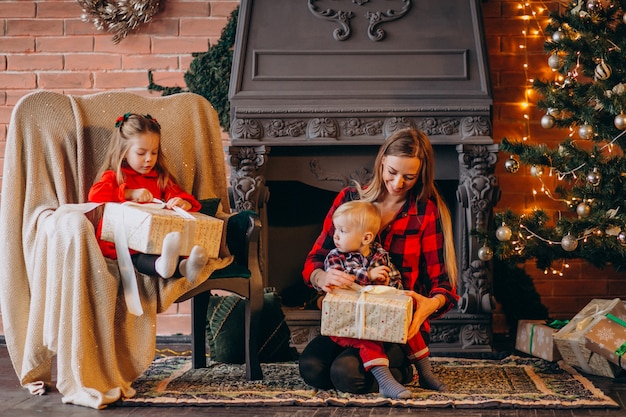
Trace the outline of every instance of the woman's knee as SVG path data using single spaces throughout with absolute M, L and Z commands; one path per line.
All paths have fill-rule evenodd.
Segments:
M 335 389 L 343 392 L 356 393 L 365 393 L 376 392 L 378 388 L 375 378 L 370 372 L 366 372 L 361 361 L 357 350 L 353 348 L 348 348 L 334 360 L 330 369 L 330 378 Z
M 338 346 L 328 338 L 323 336 L 318 336 L 307 345 L 299 357 L 299 371 L 301 376 L 306 383 L 314 387 L 322 389 L 329 389 L 333 388 L 332 382 L 330 376 L 330 371 L 331 365 L 338 353 Z

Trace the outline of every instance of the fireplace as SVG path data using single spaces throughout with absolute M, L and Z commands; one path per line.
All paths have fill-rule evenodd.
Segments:
M 498 151 L 491 136 L 491 95 L 478 0 L 241 0 L 230 90 L 231 106 L 231 145 L 228 149 L 234 205 L 238 209 L 253 209 L 261 213 L 263 224 L 263 268 L 266 285 L 277 287 L 286 303 L 299 304 L 298 294 L 307 297 L 300 273 L 305 257 L 321 227 L 321 222 L 336 192 L 353 181 L 367 182 L 378 146 L 397 129 L 413 125 L 428 134 L 435 149 L 437 183 L 452 210 L 459 270 L 459 306 L 432 324 L 431 351 L 491 351 L 491 274 L 490 265 L 477 257 L 479 243 L 470 235 L 471 229 L 488 224 L 499 195 L 493 171 Z M 300 311 L 294 320 L 315 323 L 315 312 Z

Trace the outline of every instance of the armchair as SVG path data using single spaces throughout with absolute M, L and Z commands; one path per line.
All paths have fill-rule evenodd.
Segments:
M 22 98 L 14 108 L 7 137 L 0 203 L 0 259 L 0 303 L 7 347 L 20 383 L 35 393 L 42 393 L 52 381 L 52 358 L 56 356 L 57 370 L 56 385 L 66 402 L 100 409 L 120 398 L 133 396 L 132 383 L 153 361 L 156 344 L 156 315 L 166 310 L 172 303 L 192 299 L 193 363 L 195 367 L 206 366 L 205 349 L 206 310 L 211 289 L 225 289 L 241 295 L 246 301 L 246 378 L 262 379 L 257 352 L 256 329 L 263 303 L 263 285 L 259 262 L 260 220 L 249 211 L 231 215 L 221 134 L 216 111 L 204 98 L 189 92 L 165 97 L 145 97 L 126 92 L 106 92 L 83 96 L 71 96 L 48 91 L 37 91 Z M 106 149 L 116 118 L 127 111 L 153 115 L 162 126 L 162 150 L 178 183 L 202 201 L 220 201 L 215 215 L 227 222 L 219 257 L 208 262 L 199 280 L 192 284 L 184 278 L 166 280 L 137 273 L 137 284 L 143 312 L 141 316 L 130 314 L 126 306 L 117 263 L 102 256 L 94 234 L 97 209 L 85 215 L 84 202 Z

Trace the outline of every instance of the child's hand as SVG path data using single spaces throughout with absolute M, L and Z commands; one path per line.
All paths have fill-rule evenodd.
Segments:
M 142 188 L 140 189 L 125 189 L 125 195 L 129 200 L 138 202 L 142 203 L 153 202 L 153 195 L 148 189 Z
M 166 207 L 170 209 L 174 207 L 179 207 L 187 211 L 191 209 L 192 208 L 192 204 L 185 200 L 179 197 L 174 197 L 166 202 Z
M 381 265 L 383 266 L 378 266 L 373 268 L 368 271 L 369 279 L 376 284 L 383 285 L 387 285 L 389 282 L 389 276 L 390 268 L 387 266 Z

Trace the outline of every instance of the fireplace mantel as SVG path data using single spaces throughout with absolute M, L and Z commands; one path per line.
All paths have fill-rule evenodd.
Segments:
M 491 121 L 491 93 L 478 0 L 241 0 L 230 89 L 231 111 L 231 145 L 228 150 L 234 203 L 236 208 L 257 210 L 264 216 L 265 270 L 267 285 L 301 279 L 296 272 L 285 273 L 268 264 L 273 251 L 288 251 L 294 270 L 301 269 L 307 247 L 311 247 L 315 237 L 293 227 L 294 241 L 304 246 L 276 244 L 277 232 L 267 222 L 266 210 L 275 194 L 270 184 L 282 181 L 294 181 L 324 190 L 337 191 L 354 180 L 364 183 L 368 178 L 377 148 L 393 131 L 410 126 L 423 130 L 430 138 L 436 153 L 436 179 L 454 181 L 455 189 L 448 201 L 455 216 L 455 235 L 460 275 L 458 290 L 461 300 L 457 308 L 433 324 L 431 349 L 444 351 L 465 350 L 491 350 L 491 266 L 478 258 L 479 243 L 470 234 L 471 230 L 490 221 L 499 192 L 493 171 L 498 147 L 493 143 Z

